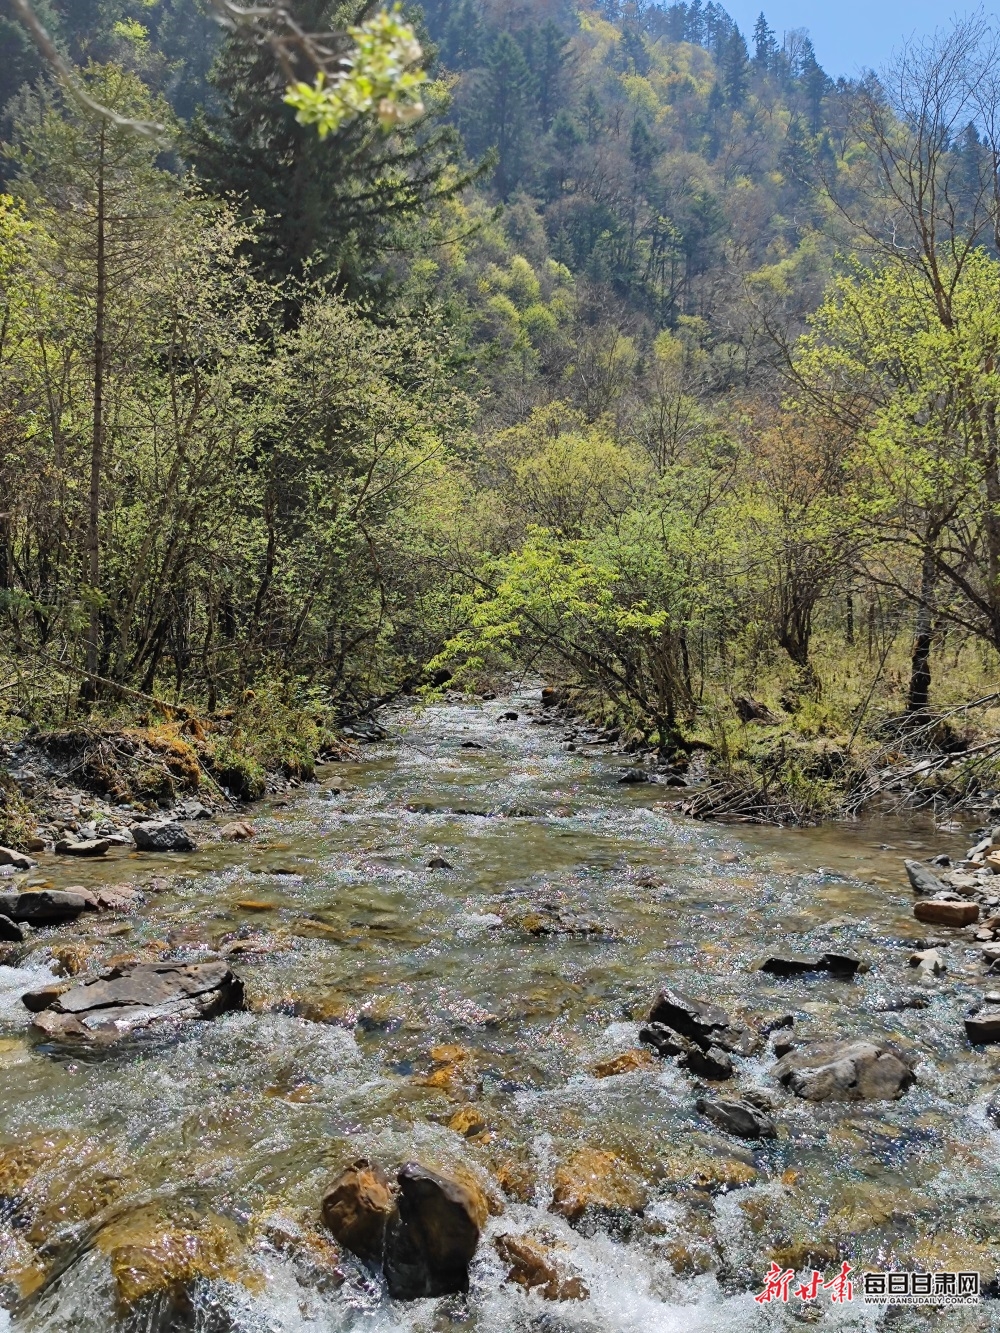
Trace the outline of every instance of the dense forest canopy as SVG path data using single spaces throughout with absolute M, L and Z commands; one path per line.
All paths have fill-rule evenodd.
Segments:
M 706 743 L 727 762 L 754 758 L 743 715 L 758 694 L 786 740 L 781 780 L 820 800 L 810 785 L 817 737 L 862 736 L 887 716 L 926 720 L 930 706 L 987 693 L 1000 648 L 1000 461 L 996 375 L 1000 122 L 995 30 L 978 16 L 904 49 L 891 69 L 850 81 L 824 72 L 804 29 L 778 40 L 764 15 L 744 34 L 718 3 L 432 0 L 404 11 L 424 46 L 423 116 L 390 124 L 359 114 L 322 138 L 284 98 L 288 73 L 259 32 L 221 29 L 202 0 L 37 0 L 35 10 L 93 98 L 119 112 L 168 126 L 159 142 L 133 134 L 73 101 L 14 18 L 0 15 L 0 97 L 5 105 L 0 267 L 0 596 L 11 652 L 46 665 L 48 686 L 16 691 L 22 724 L 138 693 L 215 707 L 272 688 L 345 718 L 450 674 L 470 688 L 513 668 L 545 675 L 671 755 Z M 376 4 L 299 0 L 291 8 L 304 30 L 342 32 L 378 12 Z

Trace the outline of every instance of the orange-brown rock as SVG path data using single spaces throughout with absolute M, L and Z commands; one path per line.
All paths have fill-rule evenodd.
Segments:
M 648 1046 L 629 1050 L 599 1063 L 594 1066 L 592 1072 L 596 1078 L 604 1078 L 632 1072 L 636 1070 L 649 1067 L 655 1063 L 654 1057 Z
M 504 1234 L 496 1238 L 494 1244 L 502 1260 L 510 1266 L 506 1280 L 529 1290 L 534 1290 L 546 1299 L 557 1301 L 588 1299 L 589 1292 L 581 1276 L 567 1269 L 562 1259 L 553 1248 L 528 1235 Z
M 459 1109 L 448 1121 L 448 1127 L 467 1138 L 473 1138 L 483 1136 L 487 1129 L 486 1121 L 480 1111 L 475 1106 L 466 1106 Z
M 603 1150 L 586 1147 L 579 1150 L 556 1169 L 551 1210 L 575 1222 L 588 1210 L 641 1213 L 646 1206 L 647 1194 L 643 1184 L 619 1156 Z
M 914 916 L 921 922 L 946 926 L 963 927 L 979 920 L 980 910 L 978 903 L 930 899 L 918 900 L 914 905 Z
M 378 1261 L 383 1255 L 387 1225 L 396 1212 L 396 1198 L 392 1183 L 381 1168 L 365 1159 L 358 1159 L 341 1173 L 322 1200 L 323 1222 L 342 1246 L 364 1260 Z
M 152 1209 L 143 1209 L 113 1224 L 100 1233 L 97 1245 L 108 1255 L 120 1315 L 126 1316 L 149 1297 L 156 1300 L 159 1313 L 183 1316 L 190 1314 L 194 1286 L 201 1279 L 247 1280 L 249 1276 L 241 1267 L 242 1248 L 234 1224 L 218 1216 L 176 1218 L 164 1217 Z
M 223 826 L 220 831 L 220 836 L 223 840 L 232 841 L 241 841 L 248 840 L 254 836 L 256 831 L 251 824 L 241 821 L 234 821 Z

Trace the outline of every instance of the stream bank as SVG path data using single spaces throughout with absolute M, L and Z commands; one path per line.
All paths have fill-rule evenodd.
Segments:
M 118 848 L 86 865 L 43 852 L 33 873 L 56 889 L 136 887 L 129 911 L 89 914 L 8 947 L 0 974 L 1 1267 L 8 1325 L 19 1333 L 122 1327 L 260 1330 L 592 1330 L 771 1329 L 794 1314 L 756 1304 L 769 1263 L 833 1273 L 840 1262 L 881 1267 L 974 1268 L 992 1283 L 1000 1256 L 1000 1191 L 994 1175 L 998 1135 L 986 1111 L 1000 1082 L 1000 1047 L 970 1045 L 963 1018 L 992 991 L 979 946 L 962 931 L 919 924 L 901 861 L 963 856 L 971 837 L 918 816 L 873 818 L 815 829 L 725 828 L 685 819 L 669 804 L 676 793 L 620 780 L 633 763 L 546 725 L 538 694 L 386 715 L 387 737 L 352 760 L 319 768 L 318 784 L 266 800 L 253 814 L 254 835 L 238 843 L 196 832 L 197 851 L 175 856 Z M 362 1157 L 395 1171 L 410 1161 L 475 1181 L 489 1207 L 466 1295 L 401 1303 L 319 1224 L 320 1202 L 340 1172 Z M 84 977 L 118 958 L 194 967 L 223 957 L 246 988 L 245 1009 L 98 1049 L 49 1042 L 31 1030 L 23 992 Z M 916 1076 L 896 1101 L 808 1102 L 774 1077 L 782 1033 L 800 1044 L 833 1039 L 892 1043 Z M 728 1053 L 734 1073 L 722 1083 L 656 1054 L 640 1039 L 654 997 L 665 985 L 716 1007 L 764 1039 Z M 818 1305 L 825 1327 L 988 1328 L 993 1309 L 907 1312 L 836 1308 L 826 1296 Z M 764 1100 L 776 1133 L 752 1140 L 730 1133 L 706 1107 L 751 1094 Z M 854 956 L 863 966 L 847 977 L 828 968 L 784 976 L 760 970 L 763 955 Z M 553 1267 L 543 1284 L 507 1280 L 533 1262 Z M 910 966 L 915 951 L 936 950 L 942 971 Z

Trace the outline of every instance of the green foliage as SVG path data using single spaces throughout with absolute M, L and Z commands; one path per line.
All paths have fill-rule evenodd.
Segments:
M 368 21 L 346 30 L 355 45 L 343 62 L 345 74 L 337 81 L 329 85 L 321 71 L 312 85 L 300 82 L 291 85 L 283 100 L 297 112 L 296 118 L 301 125 L 315 125 L 321 140 L 352 118 L 374 114 L 384 130 L 411 123 L 423 116 L 425 108 L 417 93 L 427 79 L 424 71 L 414 68 L 423 55 L 411 25 L 403 22 L 398 4 L 391 12 L 381 11 Z

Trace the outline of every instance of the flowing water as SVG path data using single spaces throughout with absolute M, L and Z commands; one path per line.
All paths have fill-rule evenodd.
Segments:
M 824 1328 L 1000 1328 L 996 1301 L 954 1312 L 893 1312 L 852 1304 L 755 1303 L 771 1255 L 794 1267 L 835 1272 L 844 1257 L 857 1267 L 977 1270 L 992 1279 L 1000 1256 L 999 1138 L 984 1110 L 1000 1079 L 1000 1048 L 970 1049 L 961 1017 L 990 987 L 974 946 L 952 931 L 944 978 L 919 986 L 907 960 L 927 928 L 915 923 L 900 858 L 963 850 L 967 834 L 936 832 L 929 818 L 875 819 L 814 830 L 739 829 L 697 824 L 653 803 L 673 792 L 617 782 L 627 759 L 594 745 L 571 751 L 530 690 L 512 699 L 391 714 L 388 740 L 322 772 L 320 784 L 259 811 L 253 845 L 212 844 L 170 863 L 170 880 L 128 921 L 91 927 L 103 950 L 197 960 L 237 940 L 233 965 L 246 982 L 249 1010 L 99 1053 L 50 1048 L 31 1037 L 19 994 L 51 976 L 48 948 L 0 971 L 0 1136 L 34 1200 L 34 1211 L 0 1210 L 4 1333 L 100 1333 L 118 1327 L 107 1233 L 125 1244 L 150 1216 L 214 1236 L 227 1256 L 198 1284 L 186 1327 L 254 1333 L 426 1330 L 660 1333 L 794 1328 L 818 1320 Z M 918 1082 L 900 1101 L 814 1106 L 787 1095 L 769 1079 L 770 1052 L 738 1059 L 737 1086 L 770 1089 L 780 1137 L 760 1146 L 721 1134 L 696 1111 L 696 1082 L 668 1061 L 597 1079 L 594 1064 L 632 1047 L 657 984 L 666 981 L 742 1015 L 792 1012 L 798 1037 L 861 1034 L 891 1038 L 917 1057 Z M 474 1263 L 469 1296 L 403 1304 L 388 1300 L 377 1278 L 347 1258 L 342 1282 L 324 1281 L 274 1236 L 316 1208 L 336 1170 L 362 1155 L 392 1167 L 410 1159 L 475 1172 L 497 1202 Z M 558 1166 L 586 1147 L 616 1154 L 649 1194 L 645 1212 L 572 1227 L 548 1209 Z M 541 1234 L 585 1280 L 589 1299 L 550 1303 L 511 1284 L 491 1240 L 505 1232 Z M 855 951 L 872 966 L 851 982 L 821 974 L 783 981 L 752 969 L 764 949 Z M 82 878 L 146 882 L 170 860 L 125 853 Z M 587 931 L 536 936 L 530 929 L 557 914 Z M 447 1124 L 464 1107 L 483 1130 L 469 1139 Z M 884 1009 L 904 990 L 924 996 L 925 1008 Z M 58 886 L 82 876 L 50 861 L 42 870 Z M 50 937 L 59 946 L 80 936 L 69 928 Z

